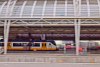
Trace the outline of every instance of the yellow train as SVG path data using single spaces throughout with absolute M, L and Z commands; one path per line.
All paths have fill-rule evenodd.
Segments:
M 58 50 L 56 46 L 57 45 L 52 44 L 54 43 L 48 42 L 32 42 L 30 47 L 29 45 L 28 47 L 29 42 L 8 42 L 7 49 L 8 50 L 14 50 L 12 51 L 17 50 L 15 51 L 19 50 L 24 51 L 22 50 L 26 50 L 39 51 L 37 50 L 42 51 L 54 50 Z M 0 47 L 2 47 L 3 49 L 4 43 L 2 42 L 0 42 Z

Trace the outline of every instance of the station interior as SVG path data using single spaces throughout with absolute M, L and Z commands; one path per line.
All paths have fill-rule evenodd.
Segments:
M 83 54 L 100 54 L 100 18 L 99 20 L 100 14 L 100 0 L 81 0 L 77 2 L 78 1 L 72 0 L 12 0 L 0 0 L 0 47 L 1 49 L 4 48 L 4 53 L 27 53 L 32 53 L 57 54 L 71 54 L 73 55 L 78 54 L 83 52 Z

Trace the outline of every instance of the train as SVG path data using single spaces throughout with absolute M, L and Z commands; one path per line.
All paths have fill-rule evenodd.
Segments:
M 25 50 L 32 51 L 30 50 L 35 51 L 54 51 L 59 49 L 57 47 L 53 41 L 52 42 L 50 41 L 36 41 L 34 42 L 8 42 L 7 46 L 7 50 L 14 51 L 23 51 Z M 0 47 L 3 48 L 4 48 L 3 45 L 4 47 L 4 42 L 0 42 Z

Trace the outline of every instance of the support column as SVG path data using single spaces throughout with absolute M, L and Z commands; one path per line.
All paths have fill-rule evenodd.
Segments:
M 8 53 L 7 52 L 7 51 L 6 48 L 7 50 L 6 38 L 6 34 L 7 24 L 7 20 L 5 20 L 4 25 L 4 54 Z
M 77 20 L 76 18 L 74 24 L 75 22 L 75 38 L 76 50 L 76 55 L 79 55 L 79 51 L 80 41 L 80 19 Z
M 4 27 L 4 54 L 7 54 L 7 48 L 8 40 L 9 32 L 10 24 L 10 20 L 6 21 L 8 20 L 5 20 Z

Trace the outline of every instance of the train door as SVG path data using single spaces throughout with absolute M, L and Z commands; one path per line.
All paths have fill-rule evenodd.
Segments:
M 23 50 L 30 50 L 30 46 L 28 46 L 28 43 L 23 43 L 22 46 L 23 46 Z
M 10 50 L 12 46 L 12 43 L 10 42 L 9 41 L 7 46 L 8 50 Z
M 42 42 L 42 46 L 43 50 L 46 50 L 47 49 L 46 42 Z

